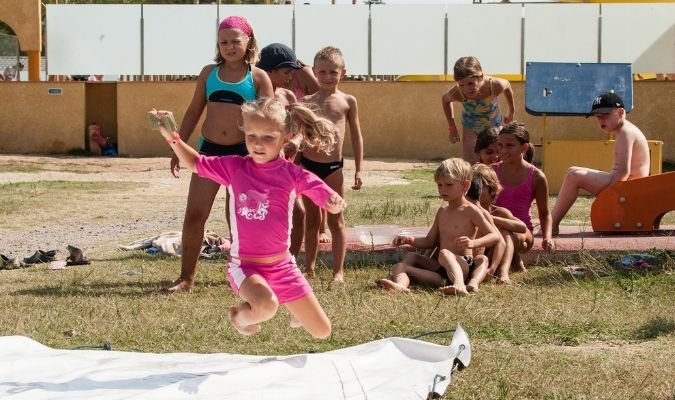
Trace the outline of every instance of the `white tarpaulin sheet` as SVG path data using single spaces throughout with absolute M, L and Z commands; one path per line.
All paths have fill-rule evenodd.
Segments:
M 246 355 L 178 353 L 161 354 L 92 350 L 58 350 L 47 347 L 27 337 L 17 336 L 0 337 L 0 398 L 19 399 L 269 399 L 277 400 L 286 399 L 425 399 L 430 392 L 444 393 L 451 381 L 451 371 L 457 358 L 461 367 L 467 367 L 472 356 L 468 338 L 462 328 L 458 326 L 451 345 L 445 346 L 412 339 L 388 338 L 348 348 L 322 353 L 285 356 L 250 356 Z

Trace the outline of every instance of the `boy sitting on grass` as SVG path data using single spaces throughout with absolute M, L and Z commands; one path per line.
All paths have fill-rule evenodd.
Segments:
M 389 279 L 379 279 L 376 284 L 386 290 L 401 291 L 409 291 L 410 279 L 409 274 L 432 287 L 438 287 L 442 293 L 450 295 L 465 295 L 477 288 L 480 282 L 473 278 L 475 270 L 485 267 L 487 260 L 485 256 L 472 257 L 472 249 L 492 246 L 500 241 L 500 235 L 486 218 L 479 207 L 471 203 L 464 197 L 469 188 L 472 177 L 472 169 L 470 163 L 458 158 L 444 160 L 434 174 L 440 196 L 447 204 L 440 207 L 429 232 L 424 238 L 415 238 L 411 236 L 397 236 L 392 244 L 396 246 L 407 244 L 420 248 L 431 248 L 439 244 L 438 268 L 433 271 L 434 264 L 428 263 L 429 269 L 410 266 L 404 262 L 394 265 Z M 446 277 L 453 285 L 443 287 Z M 482 236 L 476 237 L 478 231 Z

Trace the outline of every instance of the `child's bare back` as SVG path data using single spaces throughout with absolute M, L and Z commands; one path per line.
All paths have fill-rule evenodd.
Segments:
M 611 172 L 614 181 L 624 180 L 625 172 L 629 173 L 626 179 L 634 179 L 648 176 L 650 171 L 650 163 L 648 142 L 646 138 L 639 128 L 627 120 L 624 120 L 622 125 L 615 135 L 614 160 Z

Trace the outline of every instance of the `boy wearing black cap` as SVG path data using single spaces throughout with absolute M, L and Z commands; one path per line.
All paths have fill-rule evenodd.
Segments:
M 598 194 L 601 190 L 615 182 L 644 177 L 649 175 L 650 165 L 649 150 L 647 141 L 640 129 L 626 119 L 626 113 L 623 100 L 616 94 L 612 92 L 606 92 L 597 97 L 593 102 L 591 111 L 586 117 L 594 116 L 601 130 L 609 134 L 614 134 L 615 139 L 614 152 L 614 161 L 611 171 L 607 172 L 576 166 L 570 167 L 567 171 L 552 212 L 552 231 L 554 236 L 559 233 L 559 224 L 576 200 L 579 189 L 584 189 L 594 195 Z
M 273 43 L 261 49 L 260 55 L 260 59 L 256 65 L 259 68 L 266 71 L 272 83 L 276 99 L 286 106 L 297 101 L 296 97 L 292 91 L 285 89 L 291 82 L 293 70 L 301 68 L 294 52 L 290 47 L 280 43 Z

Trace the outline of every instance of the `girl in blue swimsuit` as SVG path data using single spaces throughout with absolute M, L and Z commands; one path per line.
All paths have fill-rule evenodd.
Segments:
M 244 102 L 274 95 L 270 79 L 264 71 L 254 66 L 258 55 L 256 40 L 252 27 L 244 17 L 232 16 L 223 20 L 219 27 L 217 47 L 216 63 L 205 66 L 202 70 L 196 83 L 194 95 L 184 115 L 179 131 L 182 141 L 187 142 L 197 125 L 205 108 L 206 113 L 197 147 L 199 153 L 209 155 L 243 155 L 247 153 L 244 141 L 244 134 L 240 127 L 241 106 Z M 182 232 L 181 276 L 164 290 L 172 292 L 189 290 L 193 287 L 196 273 L 196 266 L 201 247 L 205 225 L 220 185 L 207 179 L 192 173 Z M 179 161 L 174 153 L 171 162 L 171 173 L 178 178 L 180 168 Z
M 474 57 L 462 57 L 454 64 L 454 78 L 456 85 L 449 89 L 442 97 L 443 109 L 448 122 L 449 138 L 452 144 L 460 142 L 460 138 L 454 117 L 453 102 L 459 102 L 463 104 L 462 117 L 462 144 L 463 158 L 474 164 L 477 160 L 474 150 L 477 134 L 486 129 L 499 126 L 513 121 L 515 108 L 513 92 L 510 83 L 504 79 L 484 75 L 479 61 Z M 508 107 L 508 112 L 503 116 L 498 105 L 498 98 L 500 94 L 504 94 Z

